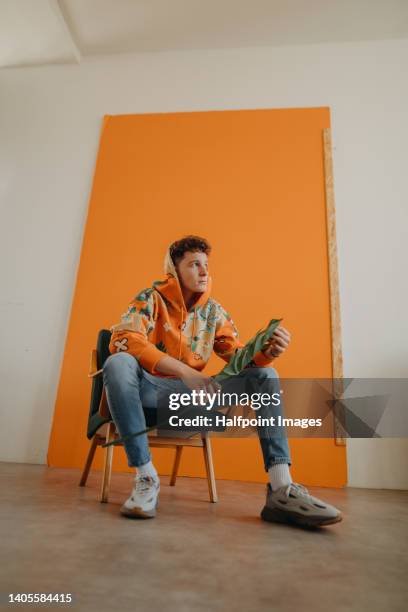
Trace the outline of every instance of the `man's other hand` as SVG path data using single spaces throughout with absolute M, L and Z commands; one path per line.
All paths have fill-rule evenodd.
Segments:
M 267 358 L 273 359 L 279 357 L 287 348 L 291 340 L 291 336 L 290 332 L 283 327 L 278 326 L 271 337 L 270 343 L 267 348 L 262 351 Z

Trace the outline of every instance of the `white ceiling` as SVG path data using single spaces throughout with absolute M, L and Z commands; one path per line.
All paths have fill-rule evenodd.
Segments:
M 408 0 L 0 0 L 0 67 L 35 65 L 54 63 L 79 62 L 87 56 L 154 51 L 245 47 L 361 41 L 408 37 Z

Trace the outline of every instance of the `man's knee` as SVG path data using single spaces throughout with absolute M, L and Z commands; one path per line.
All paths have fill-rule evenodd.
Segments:
M 271 367 L 251 367 L 243 370 L 248 376 L 261 379 L 266 379 L 264 378 L 273 379 L 278 379 L 279 375 L 276 369 Z
M 244 370 L 246 374 L 245 378 L 246 388 L 252 392 L 266 392 L 271 388 L 275 391 L 279 386 L 280 384 L 278 372 L 274 368 L 268 367 L 252 367 Z
M 124 369 L 131 369 L 137 371 L 140 369 L 140 365 L 137 359 L 132 355 L 128 353 L 122 351 L 120 352 L 111 354 L 106 360 L 103 366 L 103 373 L 112 373 L 120 371 Z

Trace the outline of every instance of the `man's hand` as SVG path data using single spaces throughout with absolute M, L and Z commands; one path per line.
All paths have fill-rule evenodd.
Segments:
M 273 359 L 278 357 L 285 351 L 289 344 L 291 340 L 291 336 L 290 332 L 283 327 L 278 326 L 271 337 L 271 342 L 266 349 L 262 351 L 267 358 Z
M 156 365 L 157 371 L 177 376 L 179 378 L 192 390 L 202 391 L 213 394 L 222 389 L 221 385 L 212 378 L 207 376 L 184 363 L 168 355 L 163 355 L 163 357 Z
M 207 393 L 213 394 L 222 389 L 221 385 L 213 379 L 190 367 L 187 371 L 182 374 L 181 378 L 186 385 L 192 390 L 196 390 L 198 391 L 202 390 Z

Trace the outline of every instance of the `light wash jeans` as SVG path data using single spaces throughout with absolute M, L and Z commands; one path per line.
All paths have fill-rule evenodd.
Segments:
M 103 378 L 109 407 L 112 418 L 121 437 L 144 430 L 147 426 L 143 407 L 157 408 L 158 397 L 162 392 L 177 393 L 187 393 L 191 391 L 180 378 L 169 378 L 153 376 L 143 368 L 135 357 L 125 352 L 120 352 L 108 356 L 103 368 Z M 237 392 L 237 386 L 244 384 L 247 392 L 252 391 L 272 393 L 278 393 L 280 389 L 279 377 L 275 369 L 268 367 L 251 367 L 245 369 L 238 375 L 220 381 L 221 393 Z M 265 471 L 272 465 L 279 463 L 291 464 L 289 447 L 284 428 L 258 426 L 257 430 L 263 456 Z M 136 467 L 145 464 L 151 460 L 147 434 L 124 439 L 124 447 L 127 455 L 129 467 Z M 255 411 L 257 417 L 283 416 L 283 401 L 277 406 L 262 406 Z

